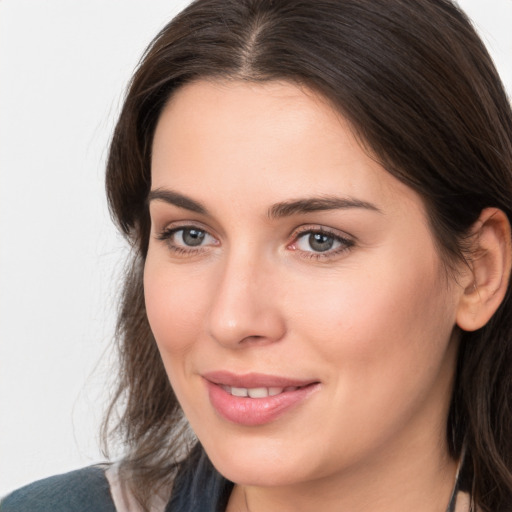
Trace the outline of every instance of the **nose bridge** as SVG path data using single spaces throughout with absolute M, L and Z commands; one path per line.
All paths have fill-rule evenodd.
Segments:
M 223 345 L 238 346 L 243 342 L 249 340 L 262 342 L 269 342 L 276 341 L 281 338 L 284 332 L 284 319 L 276 295 L 278 283 L 273 279 L 273 273 L 271 263 L 247 246 L 229 251 L 223 263 L 222 269 L 218 277 L 218 288 L 212 300 L 208 324 L 211 337 Z

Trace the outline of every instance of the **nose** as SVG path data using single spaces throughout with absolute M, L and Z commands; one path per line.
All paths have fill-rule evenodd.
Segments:
M 209 335 L 220 344 L 227 347 L 236 348 L 255 342 L 263 344 L 279 341 L 284 335 L 286 328 L 284 315 L 279 298 L 279 280 L 276 275 L 276 271 L 269 262 L 265 263 L 263 259 L 249 258 L 242 255 L 233 257 L 226 261 L 222 270 L 219 275 L 218 286 L 213 298 L 208 320 Z

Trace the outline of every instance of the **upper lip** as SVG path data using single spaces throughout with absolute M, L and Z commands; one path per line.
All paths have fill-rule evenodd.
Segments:
M 214 384 L 243 388 L 278 387 L 303 387 L 318 382 L 318 380 L 312 379 L 301 379 L 265 374 L 256 373 L 238 374 L 232 373 L 228 371 L 212 371 L 201 374 L 203 378 Z

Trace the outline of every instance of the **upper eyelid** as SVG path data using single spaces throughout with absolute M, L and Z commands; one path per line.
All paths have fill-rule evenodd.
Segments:
M 329 236 L 342 245 L 346 247 L 350 247 L 354 246 L 356 242 L 353 238 L 347 236 L 343 236 L 329 231 L 321 230 L 306 230 L 295 235 L 290 245 L 294 244 L 305 235 L 310 235 L 316 233 L 320 233 L 324 235 L 328 235 Z M 332 249 L 324 253 L 326 256 L 329 252 L 336 251 L 335 249 Z
M 161 239 L 167 235 L 174 234 L 180 231 L 188 229 L 194 230 L 193 229 L 204 232 L 205 234 L 217 240 L 217 237 L 210 232 L 211 231 L 200 226 L 188 223 L 188 224 L 173 226 L 167 226 L 162 229 L 157 231 L 157 237 Z
M 295 238 L 303 234 L 310 233 L 315 233 L 315 232 L 328 234 L 333 236 L 333 237 L 345 240 L 349 240 L 353 242 L 357 242 L 357 237 L 347 232 L 342 230 L 321 225 L 308 224 L 295 228 L 290 235 L 290 237 Z
M 195 220 L 184 220 L 182 221 L 174 221 L 158 223 L 156 222 L 152 223 L 154 231 L 160 234 L 169 231 L 176 231 L 180 229 L 184 229 L 188 228 L 193 229 L 198 229 L 205 232 L 216 238 L 218 237 L 212 232 L 213 230 L 208 226 L 199 221 Z

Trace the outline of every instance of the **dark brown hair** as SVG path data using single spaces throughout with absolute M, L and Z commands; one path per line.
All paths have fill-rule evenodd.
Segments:
M 255 81 L 284 80 L 306 86 L 327 98 L 350 122 L 361 143 L 392 174 L 419 193 L 426 204 L 433 233 L 447 265 L 464 256 L 464 240 L 484 207 L 498 207 L 512 220 L 512 114 L 508 100 L 489 55 L 465 15 L 450 0 L 196 0 L 162 30 L 148 48 L 132 80 L 113 138 L 107 166 L 107 192 L 113 217 L 133 248 L 133 260 L 125 282 L 117 334 L 121 360 L 119 386 L 108 416 L 112 421 L 116 403 L 123 408 L 110 433 L 120 435 L 129 450 L 121 466 L 138 498 L 146 504 L 153 492 L 169 491 L 176 466 L 192 444 L 179 406 L 170 386 L 146 317 L 141 279 L 149 238 L 148 194 L 150 186 L 151 147 L 155 127 L 165 103 L 177 88 L 196 79 L 215 78 Z M 505 299 L 491 321 L 477 332 L 462 332 L 447 434 L 453 458 L 459 457 L 464 443 L 467 451 L 463 471 L 465 484 L 482 510 L 496 512 L 512 509 L 512 295 L 510 283 Z

